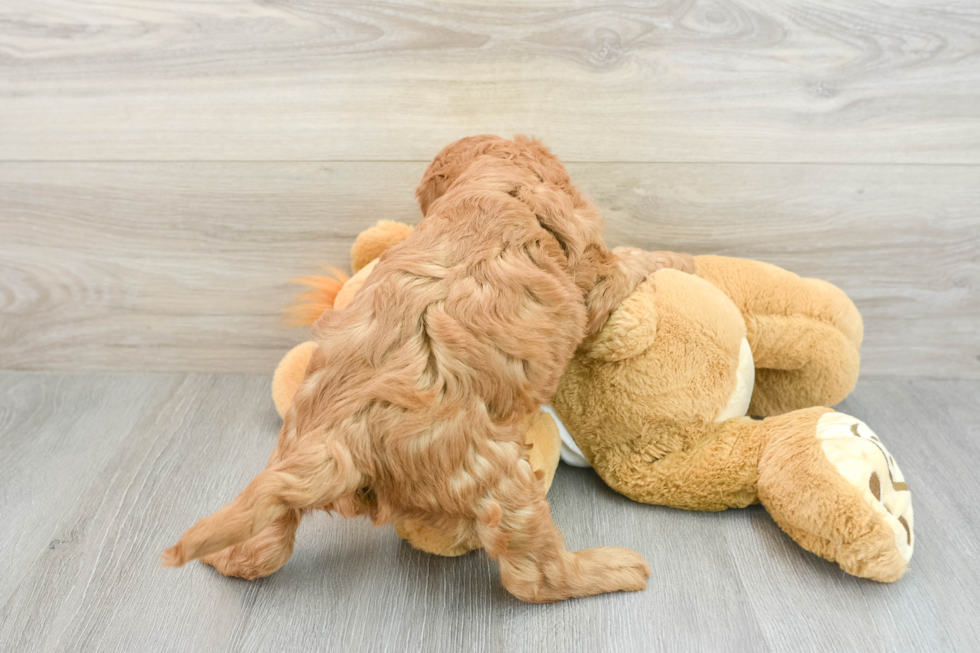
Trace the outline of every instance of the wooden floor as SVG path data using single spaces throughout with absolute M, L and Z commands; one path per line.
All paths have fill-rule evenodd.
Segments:
M 195 520 L 230 499 L 264 463 L 279 427 L 268 393 L 269 376 L 178 374 L 71 374 L 11 372 L 0 374 L 0 546 L 4 556 L 0 585 L 0 651 L 649 651 L 653 650 L 838 651 L 973 651 L 980 639 L 976 608 L 980 601 L 980 475 L 976 474 L 980 434 L 980 381 L 865 380 L 840 408 L 871 424 L 898 460 L 914 492 L 917 546 L 908 574 L 896 584 L 884 585 L 847 576 L 835 566 L 805 552 L 779 530 L 761 507 L 717 513 L 694 513 L 636 504 L 611 491 L 590 471 L 561 466 L 550 496 L 555 517 L 572 549 L 612 543 L 636 548 L 650 562 L 653 573 L 645 593 L 601 596 L 544 607 L 521 603 L 502 590 L 496 566 L 481 553 L 448 560 L 413 551 L 390 528 L 316 514 L 302 524 L 293 558 L 278 574 L 256 582 L 227 579 L 197 562 L 179 571 L 157 567 L 158 554 Z

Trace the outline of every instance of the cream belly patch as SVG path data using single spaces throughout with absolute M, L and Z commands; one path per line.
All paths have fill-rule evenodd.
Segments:
M 568 465 L 578 467 L 591 467 L 591 464 L 577 445 L 557 413 L 551 405 L 543 405 L 542 409 L 549 413 L 553 418 L 558 429 L 561 439 L 560 460 Z
M 740 346 L 739 355 L 736 376 L 737 374 L 736 386 L 725 407 L 714 420 L 720 422 L 737 417 L 745 416 L 748 410 L 754 389 L 755 373 L 755 368 L 753 355 L 747 339 L 743 337 Z

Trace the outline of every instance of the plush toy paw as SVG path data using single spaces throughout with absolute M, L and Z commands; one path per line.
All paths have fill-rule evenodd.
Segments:
M 867 425 L 853 417 L 824 408 L 814 407 L 768 418 L 758 423 L 765 434 L 766 444 L 759 466 L 758 497 L 780 527 L 805 549 L 838 564 L 846 573 L 882 582 L 897 581 L 907 570 L 914 543 L 913 515 L 909 488 L 893 457 Z
M 858 490 L 869 508 L 881 516 L 893 535 L 895 549 L 906 563 L 911 559 L 914 546 L 913 515 L 910 490 L 901 471 L 894 459 L 874 432 L 860 420 L 842 413 L 828 412 L 819 419 L 816 429 L 816 437 L 820 440 L 823 452 L 844 479 Z

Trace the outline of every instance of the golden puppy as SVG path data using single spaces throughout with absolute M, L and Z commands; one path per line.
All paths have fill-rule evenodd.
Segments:
M 533 474 L 524 449 L 524 425 L 553 394 L 563 370 L 581 341 L 599 330 L 613 309 L 651 272 L 665 266 L 694 268 L 690 258 L 628 249 L 611 252 L 603 244 L 600 212 L 580 194 L 557 159 L 537 141 L 481 136 L 463 139 L 445 148 L 430 165 L 417 193 L 425 218 L 406 240 L 385 252 L 352 303 L 342 311 L 326 311 L 313 328 L 318 347 L 287 415 L 268 465 L 233 502 L 197 523 L 164 556 L 164 565 L 179 566 L 198 557 L 227 575 L 255 578 L 273 573 L 289 559 L 303 510 L 332 510 L 346 516 L 367 515 L 378 525 L 401 515 L 478 540 L 500 565 L 503 586 L 521 600 L 548 602 L 615 591 L 644 589 L 650 568 L 636 552 L 614 546 L 567 552 L 553 522 L 540 479 Z

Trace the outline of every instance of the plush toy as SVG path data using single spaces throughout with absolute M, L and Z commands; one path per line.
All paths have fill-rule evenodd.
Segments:
M 825 408 L 842 400 L 856 384 L 863 327 L 858 311 L 844 293 L 826 282 L 802 278 L 766 263 L 714 256 L 696 257 L 696 276 L 665 269 L 654 273 L 615 311 L 599 334 L 581 347 L 563 375 L 552 403 L 586 460 L 612 488 L 637 501 L 693 510 L 719 510 L 761 503 L 780 527 L 805 549 L 837 563 L 848 573 L 885 582 L 897 580 L 905 571 L 915 543 L 910 491 L 895 461 L 872 430 L 860 420 Z
M 900 469 L 874 432 L 860 420 L 825 408 L 842 400 L 856 384 L 863 327 L 859 313 L 844 293 L 826 282 L 802 278 L 774 266 L 755 261 L 713 256 L 698 257 L 695 276 L 670 269 L 657 271 L 620 305 L 600 332 L 581 346 L 563 376 L 553 400 L 556 422 L 543 412 L 527 430 L 532 466 L 551 480 L 559 455 L 568 464 L 593 467 L 611 488 L 637 501 L 692 510 L 715 511 L 761 503 L 781 528 L 805 549 L 837 563 L 848 573 L 885 582 L 897 580 L 906 570 L 915 543 L 910 492 Z M 319 277 L 302 280 L 314 286 L 297 312 L 298 321 L 309 323 L 327 307 L 342 308 L 370 272 L 365 253 L 376 256 L 407 233 L 407 226 L 381 222 L 358 238 L 353 250 L 355 276 L 331 281 Z M 457 555 L 480 546 L 453 533 L 437 533 L 408 520 L 396 524 L 396 532 L 418 548 L 443 555 Z M 288 354 L 275 373 L 272 391 L 282 414 L 305 371 L 313 343 L 305 343 Z

